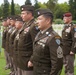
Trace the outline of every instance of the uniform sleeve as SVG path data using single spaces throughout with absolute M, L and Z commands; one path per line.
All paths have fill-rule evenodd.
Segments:
M 33 24 L 32 26 L 31 24 L 30 33 L 31 36 L 32 38 L 33 43 L 36 36 L 39 31 L 39 29 Z M 31 55 L 30 60 L 32 63 L 33 61 L 33 55 Z
M 60 41 L 57 39 L 57 40 L 54 38 L 53 37 L 51 41 L 49 41 L 49 45 L 47 46 L 49 46 L 50 54 L 51 68 L 50 75 L 60 75 L 61 73 L 62 68 L 63 64 L 63 58 L 62 47 L 61 49 L 60 45 L 56 44 Z
M 76 53 L 76 26 L 75 28 L 73 27 L 71 31 L 72 37 L 72 44 L 71 51 L 75 53 Z
M 3 32 L 2 41 L 2 48 L 5 48 L 6 38 L 6 32 Z

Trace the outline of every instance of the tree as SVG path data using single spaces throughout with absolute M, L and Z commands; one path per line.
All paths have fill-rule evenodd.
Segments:
M 40 7 L 40 5 L 39 5 L 37 0 L 35 0 L 35 4 L 34 5 L 35 9 L 41 8 Z
M 8 0 L 4 0 L 3 11 L 3 16 L 5 19 L 8 15 L 9 17 L 9 4 Z
M 47 8 L 46 3 L 43 3 L 43 5 L 40 1 L 38 4 L 39 4 L 40 8 Z
M 76 20 L 76 0 L 69 0 L 69 4 L 70 10 L 69 10 L 72 14 L 73 15 L 73 19 Z
M 11 15 L 15 15 L 14 3 L 14 0 L 12 0 L 11 5 Z
M 47 8 L 51 9 L 51 10 L 53 13 L 58 0 L 49 0 L 46 4 Z
M 58 4 L 55 6 L 54 15 L 55 19 L 58 18 L 62 18 L 62 17 L 64 13 L 69 11 L 69 6 L 66 2 L 64 3 Z
M 31 1 L 30 0 L 26 0 L 25 3 L 25 5 L 32 5 Z
M 15 4 L 15 14 L 18 15 L 20 14 L 20 8 L 19 4 Z
M 3 10 L 4 4 L 1 4 L 0 9 L 0 17 L 3 17 Z

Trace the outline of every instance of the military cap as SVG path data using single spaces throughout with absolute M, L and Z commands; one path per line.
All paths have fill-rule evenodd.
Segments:
M 10 19 L 11 17 L 12 16 L 8 16 L 7 19 Z
M 67 12 L 63 14 L 63 17 L 69 17 L 73 15 L 69 12 Z
M 34 11 L 34 6 L 28 5 L 23 5 L 20 7 L 21 11 Z
M 19 16 L 17 16 L 16 19 L 16 21 L 23 21 L 21 17 Z
M 7 18 L 3 18 L 5 19 L 2 19 L 2 21 L 7 21 Z
M 51 10 L 49 9 L 38 9 L 36 10 L 37 16 L 44 15 L 48 15 L 53 18 L 53 14 Z
M 11 15 L 10 20 L 16 20 L 16 16 L 12 16 Z

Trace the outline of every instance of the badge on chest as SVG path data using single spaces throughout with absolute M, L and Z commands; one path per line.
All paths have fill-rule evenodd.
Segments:
M 71 29 L 71 27 L 68 27 L 65 31 L 65 32 L 70 33 Z
M 29 32 L 30 27 L 28 27 L 24 29 L 24 30 L 25 35 L 28 31 Z
M 43 47 L 44 48 L 48 38 L 48 36 L 38 41 L 37 43 Z

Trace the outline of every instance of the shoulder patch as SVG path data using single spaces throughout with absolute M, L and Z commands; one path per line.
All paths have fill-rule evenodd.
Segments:
M 60 44 L 60 39 L 56 39 L 56 42 L 59 46 Z
M 74 31 L 76 31 L 76 28 L 74 28 Z
M 55 36 L 55 39 L 60 39 L 60 36 Z

